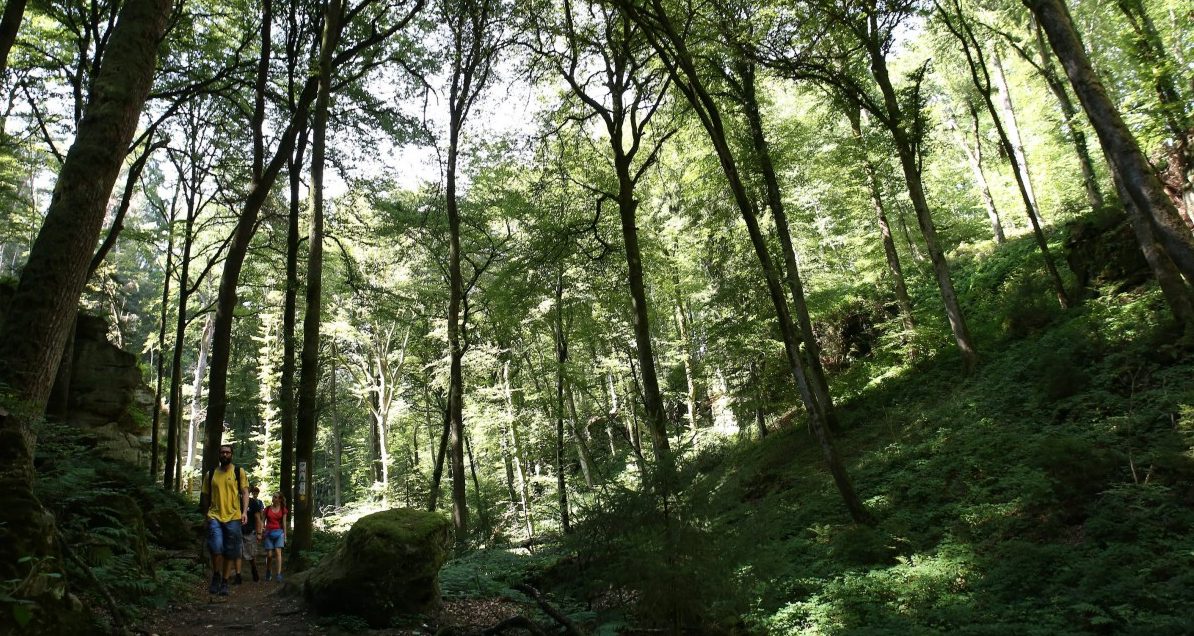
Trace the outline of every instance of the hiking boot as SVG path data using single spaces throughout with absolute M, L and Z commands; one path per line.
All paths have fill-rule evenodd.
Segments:
M 266 581 L 270 581 L 273 579 L 273 575 L 272 571 L 267 571 L 265 578 Z
M 232 583 L 236 585 L 238 585 L 242 584 L 242 577 L 240 572 L 236 572 L 234 575 Z
M 275 578 L 278 583 L 281 583 L 283 580 L 283 575 L 280 573 L 278 573 Z
M 209 586 L 209 594 L 217 594 L 219 590 L 221 581 L 220 575 L 214 572 Z
M 221 596 L 229 596 L 229 585 L 226 580 L 221 582 L 218 593 Z

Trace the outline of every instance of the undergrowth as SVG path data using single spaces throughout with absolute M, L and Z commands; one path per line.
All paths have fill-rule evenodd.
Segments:
M 488 554 L 471 558 L 517 577 L 538 577 L 591 613 L 590 625 L 610 633 L 629 627 L 700 633 L 815 634 L 1182 634 L 1194 623 L 1194 355 L 1172 324 L 1159 293 L 1154 289 L 1105 290 L 1064 312 L 1034 268 L 1039 256 L 1025 240 L 964 261 L 958 269 L 958 284 L 983 359 L 976 374 L 964 379 L 939 318 L 917 315 L 923 326 L 914 340 L 889 343 L 834 377 L 843 429 L 836 443 L 861 496 L 879 521 L 874 528 L 852 524 L 827 474 L 815 440 L 802 425 L 790 426 L 761 440 L 740 437 L 706 445 L 681 468 L 677 490 L 666 506 L 647 489 L 607 486 L 591 499 L 573 536 L 562 543 L 565 556 L 548 565 Z M 472 588 L 475 593 L 509 594 L 500 575 Z M 920 288 L 919 307 L 936 307 Z

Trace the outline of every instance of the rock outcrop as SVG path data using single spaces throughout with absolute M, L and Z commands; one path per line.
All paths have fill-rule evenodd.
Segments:
M 363 517 L 353 525 L 338 548 L 315 567 L 294 580 L 301 588 L 304 597 L 316 612 L 323 614 L 349 614 L 361 617 L 374 627 L 387 627 L 396 616 L 435 613 L 441 606 L 439 571 L 447 557 L 450 544 L 450 525 L 447 519 L 438 514 L 408 509 L 391 509 Z

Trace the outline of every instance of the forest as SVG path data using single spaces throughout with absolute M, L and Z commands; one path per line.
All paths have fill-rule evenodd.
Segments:
M 529 634 L 1184 634 L 1194 625 L 1194 4 L 1186 0 L 6 0 L 0 26 L 0 633 L 209 633 L 179 617 L 207 604 L 201 490 L 225 443 L 256 485 L 291 502 L 285 562 L 308 606 L 274 611 L 282 633 Z M 304 584 L 344 552 L 348 530 L 391 508 L 434 512 L 448 531 L 432 572 L 436 613 L 404 615 L 387 599 L 354 611 Z

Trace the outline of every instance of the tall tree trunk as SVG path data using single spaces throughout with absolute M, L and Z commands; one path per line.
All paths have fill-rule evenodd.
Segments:
M 466 434 L 465 443 L 467 453 L 471 476 L 477 501 L 477 509 L 482 531 L 487 533 L 491 528 L 476 469 L 476 464 L 473 453 L 471 441 L 471 437 Z
M 998 47 L 993 47 L 992 52 L 992 66 L 994 70 L 994 84 L 1005 116 L 999 116 L 995 110 L 991 114 L 997 122 L 997 130 L 1001 132 L 1001 137 L 1005 136 L 1011 151 L 1009 157 L 1013 160 L 1013 172 L 1017 177 L 1018 186 L 1023 190 L 1022 196 L 1027 199 L 1027 205 L 1037 225 L 1042 223 L 1040 211 L 1022 138 L 1020 134 L 1016 111 L 1006 79 Z M 990 99 L 990 92 L 984 94 L 985 99 Z M 980 60 L 983 56 L 980 49 L 978 52 Z
M 173 265 L 174 227 L 176 209 L 172 204 L 169 216 L 167 220 L 168 238 L 161 305 L 161 316 L 159 328 L 157 352 L 155 403 L 151 431 L 151 450 L 150 473 L 151 479 L 156 480 L 159 469 L 159 425 L 161 418 L 163 402 L 162 398 L 165 351 L 165 341 L 169 311 L 170 289 L 170 283 Z
M 989 219 L 995 241 L 1000 245 L 1006 241 L 1001 219 L 990 190 L 982 165 L 982 147 L 981 138 L 978 134 L 978 123 L 976 110 L 971 106 L 969 110 L 975 134 L 975 145 L 972 149 L 964 134 L 958 125 L 952 114 L 947 115 L 946 122 L 946 127 L 950 129 L 958 146 L 963 152 L 970 166 L 975 185 L 979 192 Z
M 2 18 L 0 18 L 0 80 L 4 76 L 8 66 L 8 57 L 15 42 L 26 5 L 26 0 L 7 0 Z
M 1014 126 L 1014 115 L 997 54 L 995 58 L 996 80 L 1004 102 L 1004 108 L 1009 114 L 1008 122 L 1006 127 L 991 97 L 991 81 L 982 46 L 972 29 L 959 3 L 955 0 L 955 10 L 953 14 L 941 11 L 944 23 L 960 43 L 967 62 L 973 84 L 983 100 L 1008 160 L 1012 165 L 1012 172 L 1037 244 L 1043 259 L 1047 274 L 1053 286 L 1059 305 L 1064 309 L 1069 307 L 1070 301 L 1063 282 L 1057 269 L 1041 227 L 1040 219 L 1026 165 L 1022 163 L 1023 150 L 1020 146 L 1018 131 Z
M 231 333 L 237 299 L 238 279 L 251 241 L 257 227 L 257 218 L 282 167 L 290 160 L 300 129 L 304 127 L 310 105 L 316 93 L 317 76 L 310 76 L 297 100 L 295 113 L 280 137 L 279 144 L 260 181 L 253 184 L 237 222 L 224 264 L 217 298 L 212 340 L 207 415 L 205 421 L 205 440 L 202 472 L 206 473 L 214 468 L 222 437 L 224 421 L 227 411 L 227 375 L 231 353 Z M 282 429 L 285 434 L 286 423 L 284 419 Z
M 681 347 L 683 352 L 683 362 L 686 384 L 686 395 L 689 425 L 694 442 L 698 431 L 698 390 L 696 382 L 697 368 L 697 356 L 690 332 L 686 308 L 680 293 L 678 276 L 674 275 L 673 280 L 676 296 L 676 304 L 674 310 L 674 317 Z
M 445 460 L 451 435 L 450 426 L 450 418 L 447 409 L 445 405 L 443 421 L 443 430 L 440 439 L 438 451 L 435 455 L 435 462 L 431 481 L 429 505 L 428 510 L 432 512 L 437 510 L 440 491 L 440 487 Z
M 756 71 L 753 63 L 738 60 L 737 65 L 742 90 L 741 101 L 751 133 L 752 145 L 763 176 L 768 207 L 771 209 L 782 251 L 785 278 L 800 332 L 800 343 L 803 347 L 809 373 L 810 385 L 816 404 L 821 410 L 821 416 L 828 428 L 834 430 L 839 428 L 836 414 L 821 360 L 820 348 L 811 322 L 799 269 L 798 261 L 769 146 L 765 136 L 763 122 L 756 92 Z
M 198 165 L 200 160 L 198 147 L 191 142 L 188 159 L 189 175 L 185 189 L 186 216 L 183 233 L 183 252 L 181 256 L 177 310 L 171 371 L 170 396 L 170 409 L 167 427 L 167 441 L 163 479 L 163 486 L 167 491 L 175 488 L 175 458 L 178 453 L 182 418 L 182 354 L 185 347 L 185 331 L 188 323 L 187 314 L 189 300 L 191 293 L 190 273 L 191 253 L 195 236 L 195 224 L 200 210 L 199 199 L 202 179 Z
M 557 476 L 557 490 L 560 513 L 561 528 L 564 533 L 571 532 L 568 503 L 564 446 L 565 431 L 564 424 L 564 401 L 565 367 L 568 356 L 568 346 L 562 320 L 563 276 L 562 269 L 556 274 L 555 294 L 554 329 L 556 357 L 556 388 L 555 411 L 556 420 L 555 451 L 555 460 Z
M 307 281 L 296 429 L 295 456 L 297 468 L 296 499 L 294 503 L 294 549 L 301 560 L 302 551 L 311 549 L 315 506 L 314 491 L 314 453 L 317 429 L 317 398 L 320 375 L 320 326 L 322 310 L 322 280 L 325 195 L 324 182 L 327 125 L 331 101 L 332 61 L 341 34 L 342 0 L 329 0 L 324 16 L 324 33 L 320 48 L 318 71 L 318 88 L 312 123 L 311 197 L 312 211 L 308 241 Z
M 1132 206 L 1125 205 L 1129 214 L 1137 212 L 1146 216 L 1160 245 L 1187 281 L 1194 280 L 1194 243 L 1188 230 L 1151 166 L 1094 72 L 1065 5 L 1059 0 L 1024 0 L 1025 5 L 1031 10 L 1044 30 L 1098 136 L 1105 155 L 1119 181 L 1119 185 L 1131 200 Z
M 1184 204 L 1187 223 L 1194 227 L 1194 211 L 1188 206 L 1194 195 L 1194 184 L 1191 180 L 1194 175 L 1194 147 L 1191 143 L 1191 121 L 1189 100 L 1182 95 L 1178 63 L 1169 54 L 1143 0 L 1116 0 L 1116 4 L 1135 33 L 1134 46 L 1130 49 L 1138 61 L 1141 74 L 1151 78 L 1160 108 L 1160 114 L 1169 136 L 1173 139 L 1170 149 L 1170 160 L 1176 164 L 1174 170 L 1180 181 L 1178 197 Z
M 279 489 L 286 496 L 288 503 L 296 500 L 293 485 L 294 467 L 294 440 L 295 400 L 297 297 L 300 284 L 298 278 L 298 254 L 302 238 L 300 234 L 301 200 L 301 174 L 309 128 L 304 123 L 292 156 L 288 158 L 289 204 L 287 239 L 286 276 L 282 330 L 283 348 L 279 393 L 280 479 Z
M 749 370 L 752 383 L 756 389 L 754 410 L 755 422 L 761 439 L 765 438 L 768 432 L 766 427 L 765 416 L 766 413 L 765 408 L 763 378 L 762 374 L 763 370 L 763 362 L 750 361 Z
M 0 382 L 8 387 L 11 397 L 0 409 L 0 545 L 0 580 L 23 579 L 41 559 L 58 557 L 54 520 L 33 493 L 35 436 L 30 426 L 46 405 L 76 313 L 111 192 L 130 143 L 153 78 L 158 51 L 172 3 L 165 0 L 128 0 L 122 7 L 83 120 L 60 172 L 49 207 L 0 330 Z M 24 629 L 53 633 L 57 624 L 76 616 L 62 594 L 66 580 L 41 577 L 20 589 L 41 591 L 20 593 L 42 604 L 33 624 Z M 18 631 L 13 612 L 0 612 L 0 631 Z M 46 571 L 57 574 L 57 564 Z
M 1057 74 L 1039 22 L 1034 19 L 1032 25 L 1039 56 L 1039 65 L 1034 65 L 1043 77 L 1056 98 L 1063 116 L 1064 132 L 1074 146 L 1075 153 L 1078 159 L 1088 203 L 1096 210 L 1102 208 L 1104 204 L 1103 196 L 1099 186 L 1085 135 L 1077 118 L 1077 111 L 1062 80 Z M 1015 50 L 1027 61 L 1032 63 L 1031 59 L 1023 49 L 1017 46 Z
M 595 484 L 593 473 L 594 462 L 588 446 L 588 441 L 585 436 L 582 421 L 578 415 L 574 393 L 571 384 L 565 381 L 565 393 L 572 425 L 571 430 L 574 444 L 576 447 L 582 472 L 586 485 L 590 489 L 594 488 Z
M 201 412 L 203 380 L 206 374 L 207 366 L 211 344 L 213 324 L 212 314 L 208 314 L 205 320 L 200 342 L 199 354 L 193 378 L 191 408 L 188 426 L 187 452 L 185 467 L 188 471 L 193 470 L 195 463 L 196 441 Z
M 916 216 L 938 286 L 945 310 L 963 365 L 963 372 L 968 375 L 974 371 L 978 360 L 977 353 L 953 286 L 949 265 L 939 241 L 936 229 L 924 190 L 916 144 L 905 126 L 905 116 L 889 74 L 886 59 L 886 50 L 876 37 L 866 43 L 871 73 L 882 94 L 884 113 L 882 118 L 896 146 L 897 154 Z
M 856 106 L 849 106 L 847 112 L 854 137 L 858 145 L 871 202 L 875 212 L 889 274 L 900 311 L 904 331 L 911 333 L 915 328 L 915 322 L 912 310 L 912 304 L 907 289 L 902 267 L 888 220 L 877 169 L 867 150 L 862 128 L 862 110 Z M 994 224 L 998 231 L 998 239 L 1002 242 L 1002 230 L 996 215 Z
M 331 349 L 330 391 L 332 430 L 332 456 L 333 472 L 332 476 L 334 505 L 338 510 L 342 505 L 342 454 L 343 450 L 342 439 L 342 426 L 339 418 L 336 380 L 338 355 L 337 350 L 337 341 L 333 338 L 331 342 Z
M 650 15 L 633 3 L 626 0 L 615 0 L 620 9 L 651 33 L 652 44 L 669 69 L 676 84 L 698 115 L 714 147 L 737 205 L 746 225 L 776 312 L 790 368 L 810 418 L 810 424 L 816 436 L 835 484 L 851 516 L 856 522 L 874 524 L 873 519 L 857 495 L 832 442 L 826 421 L 821 417 L 822 409 L 814 395 L 800 359 L 799 342 L 795 326 L 789 313 L 781 284 L 759 225 L 756 211 L 748 196 L 729 142 L 718 106 L 702 80 L 684 40 L 676 30 L 660 0 L 651 0 Z
M 518 481 L 518 493 L 529 538 L 535 535 L 534 525 L 530 501 L 529 484 L 525 452 L 519 428 L 518 415 L 521 409 L 516 409 L 511 377 L 512 353 L 507 353 L 508 359 L 503 363 L 502 378 L 506 400 L 507 415 L 509 423 L 510 442 L 512 447 L 512 459 Z

